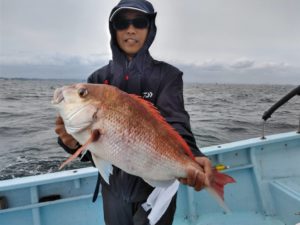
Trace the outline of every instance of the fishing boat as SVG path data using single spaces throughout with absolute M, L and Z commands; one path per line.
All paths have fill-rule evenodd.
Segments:
M 174 225 L 294 225 L 300 223 L 300 128 L 296 131 L 266 136 L 263 132 L 261 137 L 202 148 L 203 152 L 209 157 L 217 169 L 233 177 L 237 183 L 225 186 L 225 201 L 231 212 L 225 213 L 215 200 L 205 191 L 196 192 L 191 188 L 181 184 L 177 197 L 177 208 L 174 220 Z M 96 202 L 92 203 L 92 197 L 98 174 L 97 169 L 91 167 L 87 168 L 59 172 L 48 174 L 0 181 L 0 225 L 99 225 L 104 223 L 101 194 L 99 194 Z M 263 115 L 263 121 L 267 120 L 274 111 L 294 96 L 300 94 L 300 86 L 286 95 Z

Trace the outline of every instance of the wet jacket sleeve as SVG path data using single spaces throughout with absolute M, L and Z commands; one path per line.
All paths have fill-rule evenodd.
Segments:
M 193 134 L 191 130 L 190 122 L 190 118 L 184 107 L 183 91 L 183 87 L 182 72 L 178 72 L 176 75 L 171 77 L 169 75 L 166 79 L 168 80 L 163 81 L 164 85 L 161 88 L 157 102 L 156 106 L 165 118 L 169 124 L 171 124 L 184 139 L 187 143 L 191 149 L 191 150 L 195 156 L 205 156 L 198 148 Z

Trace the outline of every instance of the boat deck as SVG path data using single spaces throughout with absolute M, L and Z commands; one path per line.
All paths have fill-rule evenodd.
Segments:
M 249 212 L 240 212 L 236 213 L 227 214 L 217 213 L 212 213 L 200 216 L 199 217 L 189 221 L 182 219 L 177 219 L 174 223 L 173 225 L 216 225 L 270 225 L 286 225 L 282 221 L 273 217 L 269 216 L 265 216 L 259 213 Z

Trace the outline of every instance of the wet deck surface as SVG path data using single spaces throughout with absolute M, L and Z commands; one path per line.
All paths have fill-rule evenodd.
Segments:
M 196 218 L 188 220 L 189 219 L 181 220 L 175 220 L 173 224 L 174 225 L 286 225 L 281 221 L 279 220 L 274 217 L 266 216 L 263 215 L 258 213 L 248 212 L 238 212 L 240 213 L 222 214 L 214 214 L 216 213 L 211 214 L 203 215 L 198 218 Z

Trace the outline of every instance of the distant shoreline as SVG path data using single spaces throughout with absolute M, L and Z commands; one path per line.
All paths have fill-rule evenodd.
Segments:
M 56 81 L 60 80 L 71 81 L 77 81 L 81 82 L 84 81 L 85 83 L 85 80 L 78 79 L 74 78 L 75 79 L 67 78 L 60 78 L 62 79 L 58 78 L 32 78 L 16 77 L 0 77 L 0 80 L 29 80 L 29 81 L 31 80 L 35 80 L 40 81 L 38 80 L 45 81 Z
M 208 82 L 206 83 L 202 82 L 198 82 L 184 81 L 184 85 L 244 85 L 263 86 L 288 86 L 295 87 L 298 85 L 294 84 L 282 84 L 258 83 L 232 83 L 218 82 L 220 83 L 214 82 Z M 84 80 L 76 78 L 35 78 L 14 77 L 0 77 L 0 80 L 15 80 L 34 81 L 67 81 L 82 82 L 86 82 L 86 80 Z

